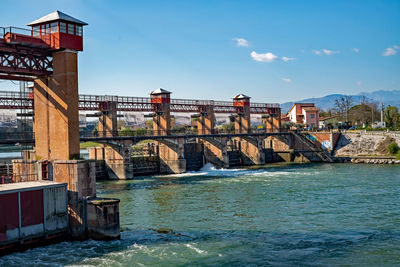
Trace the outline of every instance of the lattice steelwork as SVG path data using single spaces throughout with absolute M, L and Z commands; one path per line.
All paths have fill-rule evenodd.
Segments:
M 100 111 L 103 103 L 109 101 L 113 101 L 117 102 L 117 111 L 124 111 L 153 112 L 153 105 L 150 98 L 146 97 L 109 96 L 105 95 L 79 95 L 79 110 L 92 111 Z M 205 106 L 212 105 L 215 113 L 235 113 L 235 109 L 232 102 L 226 101 L 200 100 L 176 99 L 171 99 L 170 103 L 171 107 L 171 112 L 183 112 L 198 113 L 203 111 Z M 0 91 L 0 109 L 19 109 L 21 108 L 32 109 L 33 104 L 32 93 L 23 95 L 17 92 Z M 254 114 L 277 114 L 280 108 L 279 104 L 263 103 L 250 103 L 250 112 Z
M 50 54 L 45 51 L 47 50 L 18 46 L 12 46 L 8 44 L 2 43 L 0 38 L 0 72 L 9 75 L 14 75 L 16 74 L 21 75 L 40 76 L 44 76 L 49 75 L 53 72 L 52 65 L 52 58 Z

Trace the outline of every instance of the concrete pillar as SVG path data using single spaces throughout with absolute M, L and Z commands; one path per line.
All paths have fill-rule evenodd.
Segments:
M 228 138 L 224 137 L 217 140 L 217 139 L 213 138 L 209 137 L 211 138 L 199 138 L 199 142 L 203 143 L 204 147 L 204 155 L 207 161 L 219 167 L 226 168 L 230 167 L 229 166 L 229 157 L 227 151 Z
M 103 147 L 89 148 L 89 158 L 95 160 L 104 160 L 108 178 L 117 180 L 122 179 L 128 179 L 133 178 L 133 168 L 131 158 L 131 149 L 130 144 L 126 144 L 118 147 L 114 147 L 108 146 Z
M 158 147 L 158 151 L 160 159 L 160 173 L 172 173 L 177 174 L 186 172 L 186 161 L 184 157 L 184 142 L 185 142 L 184 138 L 179 138 L 172 141 L 167 140 L 159 141 L 154 142 Z
M 113 101 L 104 101 L 100 107 L 100 114 L 101 112 L 99 119 L 98 128 L 99 136 L 102 137 L 110 137 L 117 136 L 117 102 Z
M 80 150 L 79 143 L 78 83 L 77 52 L 69 51 L 53 52 L 53 74 L 46 78 L 39 78 L 34 80 L 34 110 L 35 116 L 34 121 L 35 143 L 36 158 L 45 160 L 54 159 L 67 160 L 79 157 Z
M 197 123 L 198 134 L 212 134 L 214 133 L 215 121 L 215 117 L 214 110 L 213 106 L 203 106 L 203 110 L 202 111 L 199 115 Z
M 263 150 L 263 137 L 241 137 L 236 139 L 239 143 L 239 148 L 242 156 L 243 162 L 246 165 L 260 165 L 265 164 L 265 154 Z
M 251 128 L 250 113 L 250 97 L 246 96 L 247 95 L 240 94 L 233 98 L 233 103 L 235 110 L 236 115 L 235 118 L 234 124 L 235 128 L 235 133 L 249 133 Z
M 120 199 L 114 199 L 96 198 L 88 201 L 87 210 L 88 217 L 87 222 L 88 233 L 89 237 L 98 240 L 120 239 L 119 205 Z
M 268 114 L 262 116 L 262 122 L 265 127 L 266 132 L 280 132 L 281 126 L 281 122 L 280 115 L 274 114 Z
M 153 129 L 154 135 L 170 135 L 171 126 L 170 105 L 170 96 L 171 92 L 160 88 L 150 93 L 152 106 L 154 112 L 153 123 Z

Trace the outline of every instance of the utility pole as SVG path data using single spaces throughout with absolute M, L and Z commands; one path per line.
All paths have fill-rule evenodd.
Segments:
M 381 123 L 383 126 L 384 116 L 384 105 L 382 101 L 381 103 Z

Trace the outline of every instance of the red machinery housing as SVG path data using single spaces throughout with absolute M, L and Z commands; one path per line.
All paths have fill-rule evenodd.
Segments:
M 68 49 L 76 51 L 83 51 L 83 26 L 88 25 L 88 24 L 57 10 L 47 15 L 28 24 L 27 25 L 32 27 L 32 37 L 40 39 L 49 46 L 53 49 L 57 50 L 62 49 Z

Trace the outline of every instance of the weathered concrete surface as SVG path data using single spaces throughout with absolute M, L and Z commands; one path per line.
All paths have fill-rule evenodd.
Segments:
M 160 163 L 160 173 L 172 173 L 177 174 L 186 172 L 186 161 L 184 158 L 184 138 L 179 138 L 171 142 L 165 140 L 163 141 L 157 141 L 155 142 L 158 147 L 159 151 Z
M 241 153 L 242 158 L 242 162 L 246 165 L 260 165 L 265 164 L 265 154 L 263 150 L 263 140 L 262 138 L 248 137 L 245 137 L 241 138 L 237 138 L 237 141 L 239 145 L 239 149 Z
M 85 223 L 85 213 L 86 203 L 85 199 L 90 198 L 95 198 L 96 196 L 95 162 L 90 160 L 85 161 L 69 160 L 67 161 L 57 161 L 53 162 L 53 171 L 54 181 L 68 183 L 68 200 L 69 222 L 69 229 L 71 237 L 75 239 L 85 239 L 87 235 Z
M 38 171 L 36 161 L 32 160 L 28 160 L 18 159 L 16 160 L 12 160 L 13 166 L 13 172 L 12 183 L 26 182 L 31 181 L 37 181 L 38 179 Z
M 206 161 L 211 163 L 219 167 L 225 168 L 229 167 L 229 157 L 227 151 L 227 145 L 228 139 L 224 137 L 218 140 L 214 138 L 199 138 L 199 142 L 201 142 L 204 146 L 204 154 Z
M 89 154 L 89 158 L 95 160 L 104 160 L 107 173 L 107 179 L 128 179 L 133 178 L 132 166 L 130 158 L 130 149 L 127 147 L 92 147 L 88 148 Z M 120 151 L 127 149 L 129 151 Z
M 103 103 L 104 106 L 102 110 L 100 110 L 101 114 L 99 118 L 98 129 L 100 138 L 101 137 L 109 137 L 116 136 L 117 132 L 117 102 L 113 101 L 107 101 Z
M 212 134 L 214 131 L 215 121 L 215 117 L 214 110 L 213 106 L 206 106 L 206 110 L 202 113 L 200 115 L 197 121 L 197 124 L 198 134 Z
M 279 132 L 281 128 L 281 123 L 280 114 L 267 114 L 262 116 L 262 124 L 265 125 L 266 132 Z
M 95 199 L 88 200 L 87 205 L 87 210 L 88 216 L 87 221 L 88 233 L 89 237 L 97 240 L 101 240 L 118 239 L 120 236 L 119 208 L 120 199 L 115 199 L 97 198 Z
M 35 141 L 35 150 L 37 159 L 55 160 L 53 159 L 67 160 L 79 157 L 80 150 L 79 143 L 79 125 L 78 102 L 78 70 L 77 53 L 70 51 L 62 51 L 53 53 L 53 74 L 46 78 L 36 79 L 34 83 L 34 107 L 35 119 L 34 123 Z
M 383 144 L 387 138 L 393 138 L 400 146 L 400 133 L 388 132 L 368 132 L 364 133 L 358 132 L 360 133 L 343 133 L 339 139 L 334 153 L 335 156 L 347 156 L 349 157 L 363 155 L 385 155 L 388 153 L 382 153 L 383 149 L 379 147 L 383 145 L 386 146 L 386 144 Z

